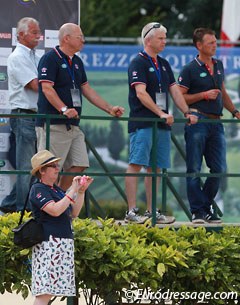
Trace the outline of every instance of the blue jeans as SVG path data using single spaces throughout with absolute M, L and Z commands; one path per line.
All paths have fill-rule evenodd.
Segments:
M 203 160 L 203 156 L 207 166 L 210 170 L 210 173 L 225 173 L 227 168 L 226 163 L 226 143 L 224 133 L 224 129 L 222 123 L 198 123 L 194 125 L 185 126 L 186 156 L 187 173 L 200 173 Z M 191 211 L 193 213 L 199 212 L 200 213 L 207 213 L 210 211 L 211 205 L 220 187 L 221 177 L 207 177 L 202 187 L 201 184 L 200 177 L 187 177 L 187 193 Z M 207 118 L 198 114 L 198 118 Z
M 30 184 L 31 180 L 30 169 L 31 171 L 31 160 L 32 156 L 36 153 L 36 141 L 35 124 L 35 120 L 31 118 L 10 118 L 10 124 L 12 131 L 15 135 L 16 141 L 16 170 L 26 170 L 30 173 L 27 175 L 17 175 L 16 182 L 13 187 L 10 194 L 3 199 L 1 206 L 6 207 L 13 211 L 20 211 L 23 209 L 26 198 L 29 191 Z M 26 209 L 31 209 L 28 205 Z M 14 110 L 11 112 L 14 113 Z

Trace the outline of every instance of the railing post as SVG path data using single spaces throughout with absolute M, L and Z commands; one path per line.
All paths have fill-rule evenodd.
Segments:
M 87 218 L 90 218 L 91 217 L 90 204 L 89 192 L 90 191 L 86 190 L 85 195 L 85 201 L 84 199 L 85 205 L 85 213 Z
M 46 117 L 46 149 L 49 150 L 50 146 L 50 118 L 48 114 Z
M 153 124 L 152 137 L 152 144 L 153 142 L 152 149 L 152 172 L 153 172 L 151 177 L 152 181 L 152 225 L 155 226 L 156 222 L 156 211 L 157 193 L 157 122 L 156 120 Z
M 67 305 L 78 305 L 79 303 L 79 301 L 77 297 L 67 297 Z
M 162 169 L 162 210 L 163 214 L 166 214 L 167 210 L 166 199 L 167 201 L 167 171 L 166 169 Z

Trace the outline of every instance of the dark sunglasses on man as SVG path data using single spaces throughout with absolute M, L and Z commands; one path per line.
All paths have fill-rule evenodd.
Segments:
M 161 24 L 159 23 L 154 24 L 144 35 L 143 38 L 145 38 L 150 31 L 155 28 L 160 28 Z

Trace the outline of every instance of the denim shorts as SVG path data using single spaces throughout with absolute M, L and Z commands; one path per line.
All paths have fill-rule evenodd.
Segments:
M 152 148 L 153 144 L 152 137 L 152 128 L 145 128 L 143 129 L 139 129 L 134 132 L 130 133 L 130 145 L 129 164 L 134 164 L 141 165 L 145 167 L 152 167 L 153 163 Z M 170 157 L 170 147 L 171 143 L 170 138 L 171 134 L 170 130 L 160 129 L 158 127 L 157 131 L 156 156 L 157 164 L 157 168 L 168 168 L 171 166 Z

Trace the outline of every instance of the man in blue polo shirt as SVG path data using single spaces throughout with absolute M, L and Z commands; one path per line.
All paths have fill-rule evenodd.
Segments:
M 183 94 L 191 112 L 198 116 L 201 119 L 220 119 L 224 107 L 235 117 L 240 118 L 240 113 L 235 107 L 226 91 L 224 83 L 224 71 L 222 62 L 212 57 L 216 54 L 217 42 L 214 31 L 206 28 L 197 28 L 193 34 L 193 42 L 199 53 L 195 59 L 184 67 L 179 76 L 179 81 L 180 89 Z M 187 173 L 200 173 L 203 157 L 205 158 L 206 164 L 209 168 L 211 173 L 224 173 L 226 170 L 226 147 L 223 124 L 219 122 L 200 123 L 193 126 L 186 126 L 185 129 Z M 220 186 L 220 177 L 208 177 L 205 181 L 202 187 L 200 177 L 190 176 L 187 179 L 187 193 L 192 215 L 192 222 L 197 223 L 214 222 L 219 224 L 222 220 L 212 213 L 211 206 Z
M 142 30 L 142 39 L 144 48 L 129 65 L 128 75 L 129 81 L 129 96 L 130 118 L 165 118 L 165 123 L 158 123 L 157 136 L 157 170 L 170 167 L 170 128 L 174 121 L 173 117 L 169 112 L 169 100 L 168 93 L 170 93 L 176 105 L 192 123 L 196 123 L 197 117 L 188 113 L 189 109 L 175 81 L 174 75 L 168 62 L 158 55 L 164 48 L 166 44 L 166 28 L 159 23 L 153 22 L 146 25 Z M 128 128 L 130 136 L 130 153 L 127 174 L 132 174 L 139 173 L 142 167 L 146 167 L 147 173 L 152 173 L 153 161 L 151 157 L 152 153 L 152 122 L 148 122 L 139 120 L 141 121 L 129 121 Z M 129 222 L 143 223 L 148 218 L 152 217 L 152 177 L 145 177 L 147 210 L 144 216 L 138 215 L 138 208 L 136 207 L 137 177 L 129 175 L 125 178 L 126 193 L 128 201 L 128 210 L 124 221 Z M 171 216 L 166 216 L 157 211 L 156 218 L 156 223 L 171 223 L 175 221 L 175 218 Z
M 68 23 L 61 26 L 59 33 L 59 41 L 60 45 L 50 51 L 43 56 L 38 66 L 40 89 L 39 88 L 38 111 L 39 114 L 62 114 L 67 117 L 64 119 L 51 119 L 50 132 L 50 152 L 61 157 L 60 166 L 67 172 L 81 172 L 90 165 L 89 163 L 83 131 L 79 128 L 80 117 L 82 109 L 82 94 L 94 105 L 113 116 L 121 116 L 125 110 L 122 107 L 110 105 L 94 91 L 89 84 L 82 61 L 75 53 L 82 49 L 85 41 L 81 28 L 77 24 Z M 37 129 L 38 151 L 43 150 L 46 146 L 46 128 L 44 119 L 37 119 Z M 68 175 L 62 175 L 60 179 L 59 186 L 66 191 L 72 183 L 72 176 Z

